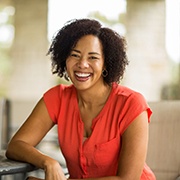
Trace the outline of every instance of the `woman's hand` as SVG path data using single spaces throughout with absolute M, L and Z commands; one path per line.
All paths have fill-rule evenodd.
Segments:
M 59 163 L 53 159 L 50 159 L 44 163 L 45 179 L 46 180 L 67 180 L 67 178 L 65 176 Z
M 33 177 L 31 176 L 26 179 L 27 180 L 67 180 L 67 178 L 65 176 L 59 163 L 53 159 L 49 159 L 45 162 L 44 167 L 45 175 L 45 179 L 37 178 L 38 177 Z

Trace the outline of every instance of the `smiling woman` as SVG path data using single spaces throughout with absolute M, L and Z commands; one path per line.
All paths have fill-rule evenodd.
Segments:
M 118 84 L 122 78 L 126 67 L 128 63 L 126 52 L 126 42 L 124 38 L 116 32 L 109 28 L 103 26 L 97 21 L 93 19 L 75 19 L 68 22 L 58 32 L 54 38 L 48 52 L 51 56 L 52 64 L 54 73 L 61 77 L 68 74 L 72 84 L 67 86 L 62 84 L 53 87 L 46 92 L 40 100 L 29 117 L 15 135 L 9 144 L 6 155 L 10 158 L 30 163 L 44 170 L 46 180 L 66 180 L 60 165 L 56 160 L 38 151 L 35 147 L 42 139 L 49 130 L 56 124 L 58 131 L 58 140 L 63 154 L 65 158 L 69 174 L 69 179 L 120 180 L 125 180 L 129 179 L 138 180 L 154 180 L 156 179 L 151 169 L 147 166 L 145 161 L 146 157 L 148 140 L 148 125 L 152 113 L 144 97 L 139 93 L 133 90 Z M 40 179 L 31 176 L 29 180 Z M 28 156 L 30 152 L 31 156 Z

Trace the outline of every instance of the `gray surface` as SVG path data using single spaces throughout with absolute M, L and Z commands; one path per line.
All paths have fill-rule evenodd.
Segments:
M 0 175 L 14 174 L 17 173 L 24 173 L 36 170 L 36 168 L 32 165 L 27 163 L 14 161 L 12 160 L 10 160 L 5 157 L 5 151 L 1 151 L 0 154 Z

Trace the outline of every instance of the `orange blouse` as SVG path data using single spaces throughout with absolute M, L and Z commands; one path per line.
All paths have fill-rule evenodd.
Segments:
M 78 106 L 76 90 L 73 85 L 67 86 L 63 85 L 59 85 L 52 88 L 44 94 L 43 98 L 50 116 L 54 123 L 58 124 L 58 136 L 60 147 L 65 158 L 70 176 L 70 178 L 88 178 L 110 176 L 116 175 L 118 166 L 118 159 L 121 146 L 121 137 L 123 133 L 134 119 L 143 111 L 147 111 L 148 117 L 148 121 L 150 121 L 151 111 L 142 95 L 126 87 L 113 83 L 112 91 L 105 105 L 97 117 L 92 121 L 92 133 L 90 137 L 84 140 L 83 138 L 84 126 L 83 122 L 81 119 Z M 147 165 L 145 164 L 142 174 L 141 180 L 154 180 L 155 178 L 153 173 Z

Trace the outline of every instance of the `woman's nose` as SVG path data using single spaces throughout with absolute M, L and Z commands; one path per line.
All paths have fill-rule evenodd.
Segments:
M 78 63 L 78 67 L 81 68 L 88 68 L 89 66 L 88 62 L 86 58 L 81 58 Z

